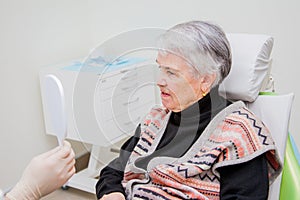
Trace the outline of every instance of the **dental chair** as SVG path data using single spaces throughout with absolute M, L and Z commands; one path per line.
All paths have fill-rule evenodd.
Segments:
M 273 44 L 273 38 L 266 35 L 242 34 L 226 34 L 230 43 L 232 52 L 232 68 L 230 73 L 228 76 L 219 87 L 219 93 L 224 97 L 232 101 L 242 100 L 252 112 L 256 114 L 266 125 L 269 129 L 278 149 L 280 159 L 282 163 L 284 162 L 286 146 L 288 135 L 288 128 L 290 115 L 294 94 L 279 95 L 275 95 L 274 90 L 273 78 L 270 74 L 272 60 L 271 55 Z M 278 177 L 270 187 L 269 194 L 269 200 L 287 199 L 283 197 L 280 197 L 282 174 Z M 293 183 L 289 183 L 291 187 L 299 187 L 300 181 L 296 179 Z M 299 166 L 293 166 L 295 167 L 299 169 Z M 290 170 L 285 167 L 284 170 Z

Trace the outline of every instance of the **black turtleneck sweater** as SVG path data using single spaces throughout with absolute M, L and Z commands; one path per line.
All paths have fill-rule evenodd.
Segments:
M 148 163 L 153 157 L 162 156 L 176 157 L 178 158 L 185 154 L 192 144 L 197 140 L 213 117 L 220 111 L 230 104 L 230 103 L 218 95 L 217 87 L 206 96 L 197 102 L 181 112 L 172 112 L 167 126 L 163 136 L 155 152 L 149 156 L 140 160 L 136 164 L 137 166 L 146 169 Z M 268 193 L 268 175 L 266 157 L 262 155 L 246 163 L 224 167 L 219 169 L 220 177 L 220 196 L 222 200 L 237 199 L 241 199 L 248 200 L 253 199 L 258 200 L 263 199 L 267 199 Z M 134 135 L 122 145 L 119 157 L 112 161 L 111 163 L 101 170 L 100 178 L 96 186 L 96 193 L 99 200 L 104 194 L 106 194 L 113 192 L 122 192 L 125 196 L 125 193 L 121 183 L 124 174 L 124 170 L 128 159 L 139 139 L 140 131 L 140 124 L 136 130 Z

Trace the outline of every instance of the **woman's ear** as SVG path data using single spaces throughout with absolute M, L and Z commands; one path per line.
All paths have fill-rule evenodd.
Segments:
M 204 96 L 208 93 L 209 93 L 213 84 L 216 79 L 216 73 L 211 73 L 213 74 L 207 74 L 201 77 L 201 81 L 200 88 L 202 92 L 202 96 Z

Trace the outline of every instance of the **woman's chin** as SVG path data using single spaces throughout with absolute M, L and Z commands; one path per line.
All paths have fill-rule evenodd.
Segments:
M 169 110 L 172 110 L 173 107 L 171 103 L 170 105 L 170 102 L 167 101 L 162 99 L 162 105 Z
M 162 100 L 162 105 L 167 109 L 171 111 L 173 111 L 177 112 L 179 110 L 175 107 L 177 106 L 174 106 L 174 104 L 168 101 L 166 101 Z

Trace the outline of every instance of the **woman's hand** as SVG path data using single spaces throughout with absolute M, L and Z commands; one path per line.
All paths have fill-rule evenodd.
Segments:
M 100 200 L 125 200 L 125 198 L 123 194 L 119 192 L 112 192 L 114 193 L 110 193 L 108 194 L 103 196 Z

